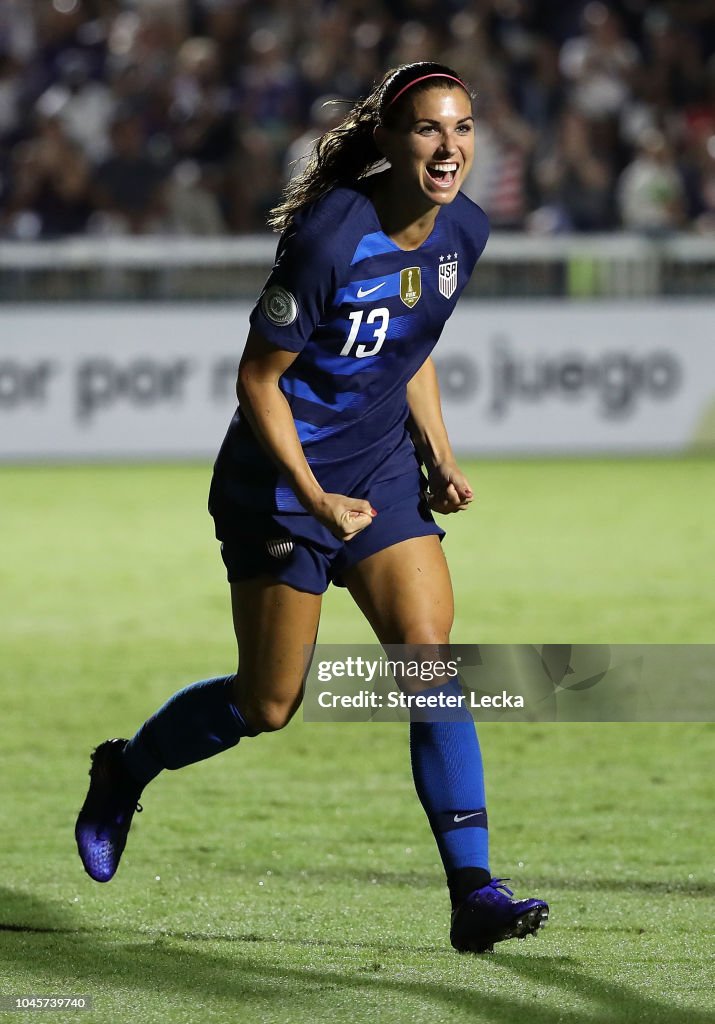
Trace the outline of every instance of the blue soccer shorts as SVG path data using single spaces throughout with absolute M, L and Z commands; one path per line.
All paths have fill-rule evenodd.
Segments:
M 377 482 L 369 486 L 364 496 L 378 512 L 370 525 L 347 542 L 338 540 L 309 513 L 275 513 L 236 505 L 228 516 L 225 509 L 216 530 L 229 582 L 239 582 L 262 576 L 268 576 L 301 591 L 323 594 L 331 583 L 343 587 L 342 574 L 349 568 L 379 551 L 410 538 L 432 535 L 442 538 L 445 532 L 434 521 L 425 496 L 425 481 L 418 468 L 391 480 Z

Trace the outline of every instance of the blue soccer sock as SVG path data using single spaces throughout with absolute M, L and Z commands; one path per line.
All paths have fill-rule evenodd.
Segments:
M 430 823 L 445 870 L 453 902 L 458 903 L 470 892 L 487 884 L 491 876 L 489 871 L 487 819 L 482 759 L 474 723 L 468 709 L 461 707 L 449 710 L 437 709 L 412 710 L 410 732 L 411 763 L 416 790 Z M 426 695 L 461 695 L 458 679 L 422 692 Z M 441 717 L 441 721 L 428 720 Z
M 235 675 L 196 682 L 177 692 L 144 723 L 124 749 L 124 762 L 128 772 L 143 788 L 164 769 L 177 769 L 210 757 L 236 745 L 243 736 L 254 736 L 232 699 L 232 686 Z

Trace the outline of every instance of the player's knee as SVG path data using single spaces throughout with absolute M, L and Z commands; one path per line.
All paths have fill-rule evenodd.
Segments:
M 243 710 L 244 717 L 248 720 L 252 728 L 257 732 L 270 732 L 277 731 L 285 727 L 293 716 L 297 708 L 297 704 L 284 701 L 258 698 L 249 701 Z
M 402 628 L 399 643 L 414 649 L 416 658 L 422 655 L 431 655 L 433 649 L 443 647 L 449 643 L 450 631 L 452 623 L 445 621 L 438 621 L 428 618 L 411 622 Z

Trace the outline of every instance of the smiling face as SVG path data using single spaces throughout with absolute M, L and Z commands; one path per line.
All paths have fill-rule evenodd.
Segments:
M 437 86 L 405 97 L 395 125 L 378 127 L 375 133 L 376 143 L 391 165 L 391 182 L 395 195 L 421 206 L 425 205 L 440 206 L 450 203 L 455 197 L 471 167 L 474 155 L 474 124 L 469 95 L 461 88 L 446 88 Z

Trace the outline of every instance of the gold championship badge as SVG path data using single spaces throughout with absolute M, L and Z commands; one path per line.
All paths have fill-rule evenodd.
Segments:
M 414 307 L 421 297 L 421 267 L 411 267 L 402 270 L 400 276 L 400 297 L 404 304 L 411 308 Z

